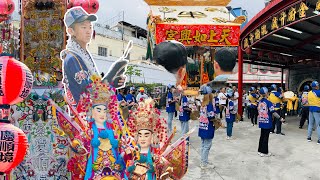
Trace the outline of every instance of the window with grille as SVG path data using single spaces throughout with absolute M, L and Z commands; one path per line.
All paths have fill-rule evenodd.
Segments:
M 108 55 L 108 49 L 104 47 L 98 47 L 98 55 L 107 57 Z

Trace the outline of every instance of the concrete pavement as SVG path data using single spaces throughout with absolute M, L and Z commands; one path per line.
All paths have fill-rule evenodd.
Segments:
M 315 130 L 313 133 L 312 142 L 307 142 L 307 135 L 306 124 L 303 130 L 298 128 L 299 118 L 295 116 L 287 118 L 288 125 L 282 125 L 285 136 L 273 134 L 270 134 L 269 143 L 269 150 L 273 155 L 270 157 L 260 157 L 257 153 L 258 145 L 260 134 L 260 129 L 256 126 L 252 126 L 249 120 L 245 119 L 245 122 L 234 123 L 233 134 L 234 140 L 226 140 L 226 129 L 221 128 L 216 131 L 212 147 L 210 151 L 209 160 L 216 165 L 214 169 L 201 170 L 199 166 L 200 164 L 200 152 L 201 142 L 197 130 L 191 135 L 191 145 L 189 161 L 189 169 L 183 180 L 269 180 L 320 180 L 320 145 L 317 145 L 317 135 Z M 177 132 L 176 139 L 180 134 L 180 122 L 174 119 L 174 123 L 177 127 Z M 198 121 L 190 121 L 190 128 L 197 126 Z M 167 114 L 163 112 L 162 114 L 164 118 Z

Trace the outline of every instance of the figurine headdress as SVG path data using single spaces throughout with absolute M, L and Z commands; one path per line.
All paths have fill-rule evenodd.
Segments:
M 104 105 L 110 108 L 110 104 L 116 104 L 116 101 L 114 101 L 115 94 L 115 90 L 114 90 L 107 84 L 103 82 L 102 82 L 100 77 L 95 75 L 91 77 L 92 83 L 86 88 L 87 92 L 84 94 L 80 105 L 82 109 L 81 112 L 90 112 L 90 109 L 94 108 L 94 106 L 100 105 Z
M 153 143 L 156 144 L 162 143 L 166 141 L 167 139 L 166 126 L 166 122 L 165 120 L 160 118 L 160 112 L 159 110 L 155 108 L 155 102 L 151 99 L 145 99 L 144 101 L 140 102 L 138 107 L 135 111 L 131 112 L 131 114 L 129 118 L 128 125 L 130 133 L 135 137 L 137 137 L 139 131 L 142 130 L 148 130 L 152 132 L 153 134 Z

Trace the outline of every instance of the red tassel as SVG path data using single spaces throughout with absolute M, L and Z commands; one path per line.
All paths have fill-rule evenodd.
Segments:
M 96 33 L 94 29 L 93 34 L 93 39 L 95 39 Z

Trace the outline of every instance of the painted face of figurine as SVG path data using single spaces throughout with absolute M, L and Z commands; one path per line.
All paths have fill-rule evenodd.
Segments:
M 144 151 L 148 150 L 149 146 L 150 147 L 152 143 L 152 132 L 149 130 L 140 130 L 138 133 L 138 143 L 140 146 L 142 151 L 143 151 L 146 150 Z
M 104 105 L 97 105 L 99 106 L 95 106 L 92 110 L 92 117 L 95 121 L 95 123 L 96 123 L 98 127 L 104 127 L 104 123 L 107 119 L 107 107 Z

